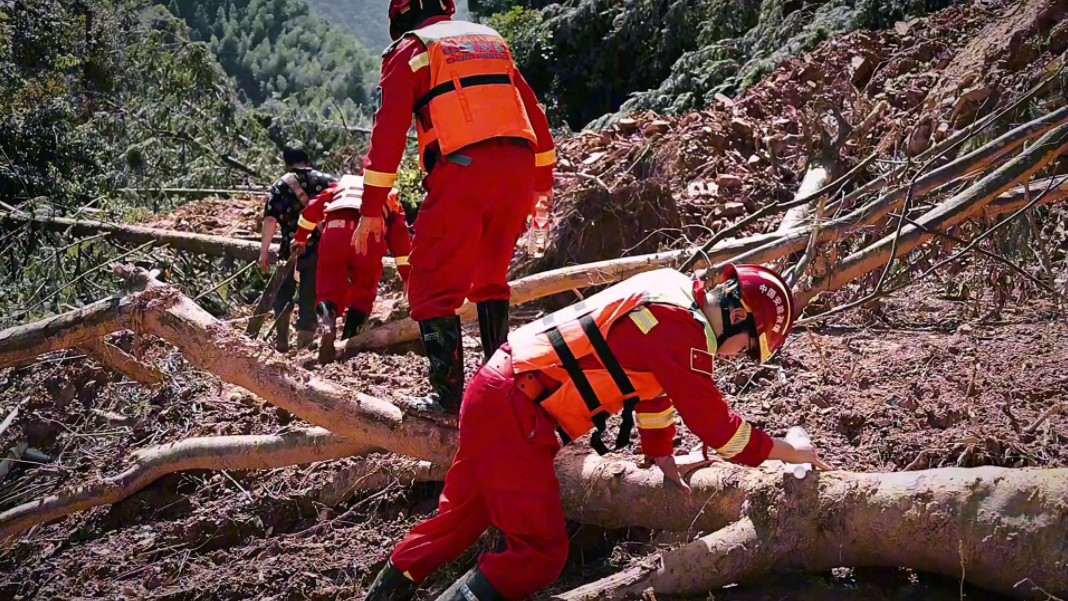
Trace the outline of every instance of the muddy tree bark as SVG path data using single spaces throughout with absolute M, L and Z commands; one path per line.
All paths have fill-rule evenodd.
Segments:
M 884 474 L 829 472 L 798 481 L 781 473 L 755 469 L 733 480 L 719 480 L 728 486 L 717 489 L 700 478 L 707 472 L 730 470 L 721 466 L 695 473 L 694 496 L 699 502 L 709 494 L 730 497 L 731 501 L 712 503 L 712 512 L 740 505 L 745 508 L 731 524 L 679 548 L 644 559 L 617 574 L 555 597 L 562 600 L 622 599 L 650 588 L 659 594 L 697 595 L 732 583 L 750 581 L 772 570 L 791 569 L 815 572 L 842 566 L 909 567 L 967 581 L 977 586 L 1019 598 L 1046 598 L 1031 588 L 1015 586 L 1025 577 L 1052 595 L 1068 595 L 1068 537 L 1063 536 L 1068 526 L 1068 469 L 953 468 Z M 665 513 L 691 517 L 692 506 Z M 685 525 L 675 520 L 662 526 L 673 530 Z

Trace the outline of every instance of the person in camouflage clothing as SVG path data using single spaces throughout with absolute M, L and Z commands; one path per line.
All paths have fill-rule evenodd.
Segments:
M 338 180 L 334 177 L 312 168 L 307 153 L 298 144 L 290 144 L 283 149 L 282 156 L 287 172 L 269 190 L 265 205 L 259 266 L 264 273 L 270 272 L 269 246 L 280 225 L 281 231 L 280 257 L 283 261 L 290 258 L 291 243 L 296 232 L 301 211 L 312 199 Z M 317 251 L 320 234 L 318 227 L 310 237 L 303 253 L 298 257 L 294 272 L 283 282 L 273 304 L 273 310 L 277 319 L 277 336 L 276 349 L 282 352 L 288 351 L 290 318 L 295 294 L 299 311 L 296 325 L 298 349 L 308 347 L 313 340 L 318 320 L 315 314 Z

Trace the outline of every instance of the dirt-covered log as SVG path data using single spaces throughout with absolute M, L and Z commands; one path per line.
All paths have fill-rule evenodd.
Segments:
M 1068 124 L 1068 105 L 1016 127 L 979 148 L 920 177 L 915 184 L 915 193 L 917 197 L 939 187 L 961 178 L 977 174 L 992 167 L 1002 157 L 1017 150 L 1026 143 L 1037 138 L 1055 128 Z M 853 191 L 841 200 L 828 206 L 828 210 L 836 210 L 841 207 L 850 208 L 858 201 L 886 186 L 890 180 L 887 176 L 882 176 Z M 908 186 L 899 186 L 883 197 L 893 201 L 894 206 L 904 201 L 908 191 Z
M 143 244 L 154 241 L 160 245 L 166 244 L 173 249 L 213 256 L 226 256 L 249 261 L 257 261 L 260 251 L 260 242 L 134 225 L 123 225 L 103 222 L 54 217 L 27 216 L 9 213 L 0 213 L 0 223 L 18 225 L 29 222 L 38 227 L 57 232 L 70 232 L 76 236 L 85 236 L 106 233 L 113 239 L 134 244 Z M 277 258 L 277 245 L 272 245 L 271 254 Z
M 314 375 L 263 344 L 248 338 L 216 319 L 174 288 L 155 282 L 149 290 L 160 290 L 174 301 L 166 310 L 145 311 L 141 317 L 140 327 L 177 347 L 191 365 L 214 374 L 227 382 L 241 387 L 309 422 L 366 445 L 441 464 L 449 464 L 455 451 L 456 429 L 441 426 L 433 420 L 416 415 L 406 416 L 396 405 L 358 392 L 349 391 Z
M 130 379 L 151 386 L 158 385 L 164 381 L 164 374 L 156 367 L 141 361 L 103 339 L 99 338 L 90 340 L 77 346 L 77 347 L 99 363 L 116 371 Z
M 261 242 L 135 225 L 123 225 L 103 222 L 56 217 L 29 216 L 21 213 L 0 212 L 0 224 L 17 225 L 28 223 L 55 232 L 70 232 L 78 237 L 104 233 L 113 239 L 135 244 L 143 244 L 151 242 L 178 250 L 212 256 L 224 256 L 249 261 L 258 261 Z M 383 265 L 387 273 L 395 273 L 395 260 L 391 257 L 384 257 Z M 270 255 L 273 259 L 278 259 L 278 244 L 271 244 Z
M 129 323 L 135 311 L 144 300 L 142 295 L 106 298 L 76 310 L 29 324 L 0 331 L 0 367 L 11 366 L 45 353 L 79 346 L 123 328 Z
M 164 475 L 179 471 L 202 469 L 225 470 L 247 470 L 277 468 L 338 458 L 367 452 L 371 450 L 366 444 L 343 440 L 320 427 L 274 435 L 228 436 L 194 438 L 141 450 L 132 454 L 132 465 L 121 474 L 87 485 L 72 489 L 12 508 L 0 514 L 0 541 L 36 525 L 96 506 L 116 503 L 130 496 Z
M 892 234 L 846 258 L 835 266 L 834 271 L 820 278 L 808 288 L 797 293 L 799 303 L 803 306 L 820 292 L 838 289 L 847 283 L 886 264 L 891 258 L 892 247 L 897 256 L 906 254 L 935 235 L 928 230 L 946 230 L 981 212 L 1003 193 L 1020 183 L 1026 181 L 1068 150 L 1068 125 L 1062 125 L 1046 134 L 1021 154 L 916 220 L 918 226 L 908 225 L 902 228 L 899 237 Z
M 713 513 L 724 507 L 717 497 L 731 497 L 730 505 L 746 504 L 731 524 L 679 548 L 647 558 L 617 574 L 555 597 L 562 600 L 622 599 L 651 588 L 655 593 L 669 595 L 697 595 L 734 583 L 751 581 L 773 570 L 825 571 L 838 566 L 906 567 L 941 574 L 1014 597 L 1045 599 L 1035 588 L 1015 586 L 1024 578 L 1053 595 L 1068 595 L 1068 504 L 1068 469 L 953 468 L 885 474 L 839 472 L 811 475 L 801 482 L 773 470 L 755 470 L 734 479 L 720 478 L 717 483 L 729 485 L 725 490 L 710 486 L 700 476 L 709 472 L 730 470 L 721 466 L 698 472 L 693 483 L 695 501 L 713 500 Z M 701 530 L 705 521 L 691 513 L 693 501 L 664 514 L 682 514 L 668 528 L 677 529 L 685 518 L 694 519 L 692 529 Z M 594 496 L 590 504 L 604 500 Z M 614 499 L 617 506 L 627 500 Z

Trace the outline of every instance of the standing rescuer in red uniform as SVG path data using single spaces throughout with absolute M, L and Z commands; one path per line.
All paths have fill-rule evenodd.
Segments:
M 352 245 L 352 234 L 360 221 L 364 183 L 362 176 L 344 175 L 340 182 L 329 187 L 308 204 L 300 216 L 294 242 L 294 254 L 302 253 L 309 237 L 319 223 L 324 222 L 319 251 L 319 261 L 316 276 L 317 305 L 316 310 L 323 328 L 319 357 L 321 363 L 333 362 L 335 353 L 336 322 L 339 309 L 345 309 L 345 321 L 342 339 L 352 337 L 366 321 L 373 307 L 383 272 L 382 260 L 387 250 L 393 255 L 401 278 L 407 285 L 410 269 L 408 263 L 411 241 L 397 191 L 391 191 L 379 215 L 388 231 L 384 239 L 372 240 L 365 252 L 357 253 Z
M 466 393 L 460 417 L 460 442 L 441 495 L 438 515 L 417 526 L 396 549 L 370 589 L 365 601 L 410 599 L 413 589 L 440 566 L 459 557 L 492 524 L 504 534 L 508 548 L 502 552 L 481 555 L 477 566 L 455 583 L 437 601 L 523 600 L 557 580 L 568 554 L 568 541 L 553 460 L 560 447 L 556 430 L 566 442 L 594 430 L 590 443 L 602 454 L 608 450 L 601 438 L 608 415 L 622 411 L 624 420 L 615 446 L 625 445 L 636 417 L 642 447 L 669 479 L 689 494 L 672 454 L 677 412 L 695 435 L 727 461 L 755 467 L 768 458 L 829 468 L 811 447 L 796 448 L 785 440 L 774 439 L 731 412 L 713 380 L 713 356 L 733 356 L 745 351 L 761 363 L 783 344 L 795 320 L 793 294 L 779 275 L 758 265 L 727 266 L 721 282 L 711 291 L 678 271 L 666 269 L 641 274 L 516 330 L 476 375 Z
M 481 341 L 487 359 L 507 339 L 510 290 L 506 271 L 538 195 L 551 195 L 556 157 L 547 119 L 534 94 L 517 69 L 506 41 L 488 26 L 449 19 L 456 10 L 452 0 L 392 0 L 389 6 L 390 30 L 394 43 L 385 51 L 376 117 L 364 173 L 366 187 L 361 211 L 364 216 L 352 240 L 361 253 L 369 240 L 380 237 L 384 227 L 379 213 L 390 187 L 394 185 L 413 114 L 418 134 L 420 163 L 427 174 L 423 182 L 427 195 L 416 220 L 409 297 L 412 318 L 419 322 L 423 344 L 429 359 L 432 395 L 422 400 L 457 414 L 464 385 L 460 322 L 456 312 L 466 298 L 477 304 Z

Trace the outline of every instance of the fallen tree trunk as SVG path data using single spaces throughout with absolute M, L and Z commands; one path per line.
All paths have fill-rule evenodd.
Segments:
M 79 349 L 99 363 L 116 371 L 130 379 L 151 386 L 158 385 L 164 381 L 164 374 L 154 366 L 143 363 L 119 348 L 109 343 L 102 338 L 97 338 L 78 345 Z
M 30 223 L 51 231 L 62 232 L 70 231 L 75 235 L 92 235 L 104 233 L 113 239 L 135 244 L 155 243 L 159 245 L 166 245 L 173 249 L 213 256 L 224 256 L 249 261 L 258 261 L 261 242 L 135 225 L 124 225 L 59 217 L 42 217 L 6 212 L 0 214 L 0 222 L 15 225 Z M 386 272 L 395 273 L 395 260 L 391 257 L 383 257 L 383 264 Z M 269 251 L 272 259 L 278 259 L 278 244 L 272 244 Z
M 200 469 L 227 470 L 269 469 L 338 458 L 368 452 L 369 448 L 362 443 L 344 440 L 321 428 L 316 428 L 275 435 L 229 436 L 194 438 L 141 450 L 132 454 L 132 466 L 120 474 L 88 485 L 78 487 L 0 512 L 0 541 L 31 527 L 99 505 L 116 503 L 130 496 L 164 475 L 172 472 Z
M 1068 595 L 1068 506 L 1068 470 L 984 468 L 954 468 L 883 474 L 832 472 L 796 481 L 780 472 L 757 471 L 744 475 L 740 487 L 714 492 L 695 477 L 694 496 L 700 499 L 711 493 L 746 499 L 749 511 L 722 529 L 677 548 L 643 559 L 617 574 L 554 597 L 563 601 L 625 598 L 648 589 L 663 595 L 698 595 L 735 583 L 752 581 L 772 571 L 790 569 L 818 572 L 841 566 L 909 567 L 966 581 L 977 586 L 1019 598 L 1046 598 L 1032 589 L 1015 586 L 1025 577 L 1052 595 Z
M 143 299 L 143 295 L 106 298 L 76 310 L 26 325 L 0 331 L 0 367 L 12 366 L 42 354 L 49 352 L 77 347 L 126 327 Z
M 944 230 L 959 224 L 976 214 L 980 213 L 1000 195 L 1019 183 L 1029 180 L 1034 174 L 1048 165 L 1068 150 L 1068 125 L 1063 125 L 1049 132 L 1023 153 L 915 221 L 921 227 L 910 225 L 901 228 L 900 236 L 890 235 L 848 257 L 838 264 L 833 272 L 818 279 L 809 288 L 795 293 L 802 309 L 816 295 L 825 291 L 835 290 L 847 283 L 886 264 L 892 257 L 906 254 L 934 236 L 927 230 Z
M 1033 140 L 1053 129 L 1068 124 L 1068 105 L 1016 127 L 981 147 L 926 174 L 915 182 L 914 194 L 918 197 L 953 181 L 979 173 L 991 167 L 1002 157 L 1017 150 L 1029 141 Z M 850 208 L 860 199 L 886 186 L 889 182 L 889 176 L 882 176 L 853 191 L 842 199 L 828 206 L 828 210 L 834 211 L 840 208 Z M 908 186 L 900 186 L 885 196 L 896 204 L 904 200 L 908 190 Z M 940 146 L 946 146 L 942 150 L 951 146 L 944 141 Z
M 5 213 L 0 215 L 0 222 L 15 225 L 27 223 L 52 231 L 61 232 L 71 231 L 75 235 L 81 236 L 105 233 L 111 238 L 134 244 L 142 244 L 154 242 L 160 245 L 166 244 L 173 249 L 213 256 L 225 256 L 250 261 L 258 260 L 260 249 L 260 242 L 253 241 L 134 225 L 124 225 L 102 222 L 56 217 L 27 216 Z M 272 257 L 277 257 L 277 245 L 272 245 L 271 250 Z

